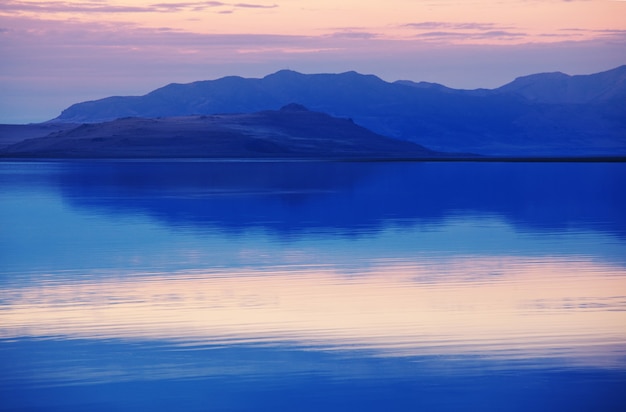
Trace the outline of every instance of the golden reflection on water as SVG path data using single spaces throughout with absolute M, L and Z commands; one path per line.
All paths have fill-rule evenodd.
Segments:
M 626 353 L 626 270 L 622 267 L 556 258 L 469 257 L 429 260 L 422 263 L 381 260 L 359 270 L 330 266 L 290 266 L 266 267 L 261 270 L 217 270 L 140 274 L 83 281 L 76 277 L 50 278 L 34 286 L 4 289 L 0 309 L 0 338 L 32 337 L 154 339 L 183 343 L 230 344 L 242 342 L 287 343 L 324 349 L 369 349 L 381 355 L 438 355 L 477 354 L 482 356 L 512 358 L 553 357 L 606 366 L 620 366 Z

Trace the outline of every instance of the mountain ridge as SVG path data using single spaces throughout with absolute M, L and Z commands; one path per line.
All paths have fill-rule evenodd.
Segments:
M 610 70 L 592 75 L 568 75 L 561 72 L 542 73 L 519 77 L 507 84 L 494 90 L 518 94 L 532 101 L 547 103 L 571 103 L 578 104 L 598 102 L 612 99 L 616 97 L 626 96 L 626 64 Z M 551 83 L 551 87 L 546 87 L 546 83 Z
M 620 94 L 626 86 L 626 64 L 604 72 L 587 75 L 568 75 L 561 72 L 541 73 L 518 77 L 511 82 L 494 89 L 454 89 L 438 83 L 422 82 L 416 82 L 408 80 L 398 80 L 394 82 L 387 82 L 372 74 L 361 74 L 355 71 L 351 71 L 335 74 L 328 73 L 304 74 L 292 70 L 284 69 L 267 75 L 261 78 L 246 78 L 239 76 L 227 76 L 212 80 L 201 80 L 188 83 L 171 83 L 156 89 L 141 96 L 112 96 L 73 104 L 51 121 L 90 121 L 88 114 L 83 119 L 76 115 L 72 119 L 73 111 L 81 107 L 92 106 L 98 103 L 114 101 L 117 105 L 125 100 L 123 107 L 117 109 L 122 112 L 128 107 L 142 100 L 142 98 L 153 97 L 162 98 L 165 94 L 169 97 L 180 97 L 180 90 L 184 91 L 186 95 L 206 97 L 206 95 L 197 93 L 198 89 L 203 89 L 205 85 L 219 83 L 224 86 L 231 88 L 262 81 L 269 82 L 276 80 L 284 85 L 285 81 L 301 80 L 306 78 L 331 79 L 336 83 L 338 78 L 341 86 L 341 79 L 352 78 L 366 79 L 371 87 L 375 83 L 381 84 L 403 86 L 410 86 L 417 89 L 434 89 L 473 94 L 478 93 L 482 95 L 508 93 L 517 94 L 534 101 L 553 102 L 548 99 L 538 99 L 525 93 L 525 89 L 539 81 L 544 81 L 548 79 L 581 83 L 590 78 L 602 78 L 616 73 L 621 77 L 620 84 Z M 601 95 L 593 99 L 577 98 L 573 100 L 567 100 L 562 96 L 558 97 L 559 102 L 574 103 L 587 103 L 593 100 L 597 100 Z M 101 120 L 111 120 L 126 116 L 109 117 L 103 113 Z M 127 117 L 133 113 L 125 113 Z
M 457 90 L 433 83 L 401 81 L 387 82 L 374 75 L 364 75 L 356 72 L 304 74 L 290 70 L 281 70 L 261 78 L 248 78 L 232 76 L 183 84 L 171 83 L 142 96 L 115 96 L 70 106 L 53 121 L 79 123 L 100 122 L 131 116 L 150 118 L 195 115 L 250 113 L 266 110 L 274 110 L 294 101 L 314 110 L 338 117 L 347 117 L 378 134 L 417 143 L 437 151 L 478 153 L 485 155 L 599 155 L 626 154 L 626 65 L 600 73 L 572 76 L 561 73 L 543 73 L 520 77 L 496 89 Z

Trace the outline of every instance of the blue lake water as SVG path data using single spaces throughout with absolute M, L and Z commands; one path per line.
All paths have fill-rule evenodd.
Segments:
M 0 162 L 0 411 L 320 411 L 459 411 L 626 411 L 626 163 L 429 163 L 77 161 L 73 162 Z

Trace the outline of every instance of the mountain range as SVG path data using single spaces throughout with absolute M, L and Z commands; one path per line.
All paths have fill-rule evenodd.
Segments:
M 415 143 L 437 152 L 471 153 L 493 156 L 626 156 L 626 65 L 602 73 L 572 76 L 561 73 L 544 73 L 521 77 L 497 89 L 458 90 L 434 83 L 405 81 L 387 82 L 375 76 L 349 72 L 338 74 L 304 74 L 288 70 L 282 70 L 262 78 L 245 78 L 233 76 L 184 84 L 170 84 L 142 96 L 116 96 L 72 105 L 48 123 L 58 128 L 60 133 L 82 133 L 87 129 L 71 130 L 83 123 L 105 123 L 128 117 L 149 119 L 173 133 L 172 125 L 182 126 L 181 118 L 193 119 L 197 124 L 199 116 L 238 115 L 275 111 L 282 114 L 282 126 L 275 122 L 275 131 L 284 136 L 293 124 L 279 108 L 294 103 L 306 106 L 314 113 L 329 115 L 317 123 L 308 118 L 300 130 L 310 127 L 310 133 L 344 133 L 323 125 L 330 119 L 347 119 L 377 135 Z M 169 122 L 157 118 L 179 118 Z M 109 126 L 101 126 L 101 130 L 113 130 Z M 250 126 L 245 133 L 254 134 Z

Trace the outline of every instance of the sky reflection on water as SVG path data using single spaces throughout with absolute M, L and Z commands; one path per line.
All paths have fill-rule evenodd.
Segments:
M 0 397 L 9 400 L 0 409 L 73 410 L 173 410 L 182 402 L 191 410 L 293 410 L 289 395 L 300 410 L 345 410 L 349 404 L 362 410 L 457 410 L 467 402 L 481 410 L 622 410 L 626 402 L 618 389 L 626 383 L 626 222 L 626 164 L 485 164 L 459 163 L 413 164 L 130 162 L 0 163 Z M 332 394 L 322 400 L 314 391 Z
M 530 261 L 514 257 L 461 257 L 432 259 L 426 262 L 369 261 L 368 267 L 346 272 L 334 266 L 307 267 L 289 266 L 256 268 L 248 271 L 227 270 L 172 273 L 154 273 L 87 281 L 61 276 L 38 285 L 4 290 L 0 319 L 2 338 L 57 336 L 63 338 L 166 340 L 181 343 L 229 345 L 244 342 L 279 343 L 330 350 L 343 349 L 368 349 L 379 355 L 396 356 L 474 354 L 485 357 L 538 358 L 568 358 L 566 362 L 599 366 L 623 366 L 626 343 L 626 270 L 590 262 L 547 258 Z

